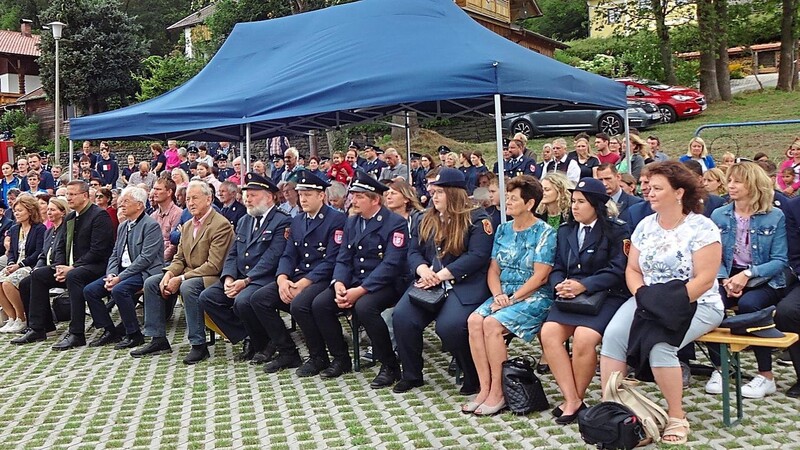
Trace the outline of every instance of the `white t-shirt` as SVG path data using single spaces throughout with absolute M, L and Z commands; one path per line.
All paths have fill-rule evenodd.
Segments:
M 657 223 L 657 214 L 653 214 L 643 219 L 636 228 L 631 238 L 633 245 L 640 251 L 639 264 L 642 271 L 645 285 L 649 285 L 668 282 L 675 279 L 688 280 L 694 277 L 692 256 L 695 251 L 715 242 L 721 242 L 720 232 L 716 225 L 708 218 L 702 215 L 690 213 L 680 225 L 672 230 L 665 230 Z M 718 282 L 715 277 L 712 287 L 698 298 L 698 304 L 711 303 L 716 309 L 724 310 L 724 305 L 719 292 Z

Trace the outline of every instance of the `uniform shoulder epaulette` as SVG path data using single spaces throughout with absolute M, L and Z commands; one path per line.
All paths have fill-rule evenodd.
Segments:
M 279 208 L 278 207 L 276 212 L 280 213 L 286 216 L 290 216 L 290 214 L 283 210 Z
M 626 221 L 622 220 L 617 217 L 613 218 L 612 218 L 611 222 L 617 225 L 621 226 L 625 226 L 627 223 Z

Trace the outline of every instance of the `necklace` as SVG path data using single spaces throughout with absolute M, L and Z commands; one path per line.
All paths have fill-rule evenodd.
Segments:
M 673 226 L 669 227 L 664 226 L 662 223 L 662 219 L 660 215 L 657 215 L 657 221 L 660 227 L 666 231 L 672 231 L 676 229 L 685 219 L 688 216 L 681 214 L 681 216 L 678 221 L 675 222 Z

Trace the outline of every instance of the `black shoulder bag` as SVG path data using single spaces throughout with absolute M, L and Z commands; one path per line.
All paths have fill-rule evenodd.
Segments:
M 590 294 L 584 292 L 571 299 L 555 296 L 554 304 L 561 312 L 574 313 L 588 315 L 597 315 L 599 312 L 607 296 L 607 289 Z M 565 279 L 569 279 L 569 269 L 571 265 L 572 248 L 568 251 L 567 274 Z
M 448 293 L 443 282 L 438 285 L 425 289 L 412 285 L 408 292 L 410 302 L 430 312 L 435 313 L 439 311 L 443 305 Z M 432 265 L 434 271 L 440 270 L 443 265 L 437 253 Z M 436 269 L 437 263 L 440 269 Z
M 549 404 L 541 382 L 534 372 L 534 365 L 528 357 L 519 357 L 502 362 L 501 382 L 503 394 L 508 407 L 511 412 L 522 415 L 532 412 L 545 410 L 549 408 Z

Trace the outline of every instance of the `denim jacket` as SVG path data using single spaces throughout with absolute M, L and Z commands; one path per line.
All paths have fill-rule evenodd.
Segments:
M 769 212 L 753 214 L 750 219 L 750 247 L 752 258 L 752 265 L 748 268 L 752 271 L 753 277 L 770 277 L 769 286 L 775 289 L 784 288 L 786 283 L 784 270 L 788 265 L 788 251 L 785 222 L 785 216 L 779 208 L 773 208 Z M 722 247 L 722 262 L 717 278 L 728 278 L 732 268 L 735 243 L 737 222 L 734 213 L 734 203 L 732 202 L 716 209 L 710 217 L 720 230 Z

